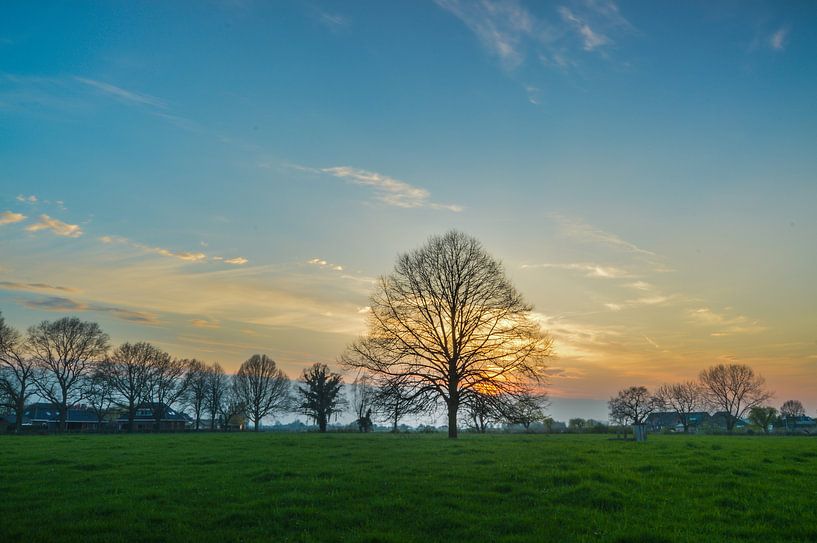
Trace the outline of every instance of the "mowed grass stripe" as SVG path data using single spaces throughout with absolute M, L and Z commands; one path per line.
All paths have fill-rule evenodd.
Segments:
M 204 434 L 12 436 L 0 437 L 0 541 L 611 541 L 817 541 L 817 439 L 797 438 L 652 436 L 646 445 L 612 440 L 607 436 L 467 435 L 453 442 L 441 435 L 243 434 Z

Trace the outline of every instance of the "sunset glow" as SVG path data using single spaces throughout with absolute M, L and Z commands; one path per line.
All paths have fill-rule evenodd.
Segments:
M 176 356 L 218 362 L 230 373 L 255 352 L 270 355 L 293 379 L 314 362 L 334 363 L 347 345 L 363 332 L 376 279 L 392 270 L 396 256 L 453 227 L 474 236 L 499 260 L 554 342 L 547 387 L 557 418 L 567 401 L 576 414 L 606 419 L 606 400 L 624 387 L 688 380 L 713 363 L 739 360 L 764 376 L 778 403 L 797 398 L 812 417 L 817 409 L 817 54 L 817 13 L 809 4 L 685 5 L 625 4 L 582 2 L 521 4 L 441 0 L 425 3 L 320 4 L 248 2 L 56 5 L 47 10 L 21 2 L 0 18 L 0 312 L 17 329 L 70 314 L 99 322 L 115 343 L 146 340 Z

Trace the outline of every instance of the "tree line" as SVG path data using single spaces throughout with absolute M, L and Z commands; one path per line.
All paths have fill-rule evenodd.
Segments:
M 724 421 L 727 432 L 732 432 L 739 421 L 745 418 L 768 433 L 773 424 L 781 421 L 786 424 L 806 414 L 803 405 L 799 400 L 789 400 L 783 403 L 779 410 L 766 404 L 775 396 L 766 388 L 765 379 L 746 364 L 717 364 L 700 372 L 697 380 L 662 385 L 653 393 L 643 386 L 634 386 L 620 391 L 608 403 L 611 423 L 622 425 L 643 425 L 651 414 L 662 411 L 668 411 L 675 414 L 685 433 L 689 431 L 693 415 L 699 412 L 718 411 L 725 415 Z
M 208 364 L 198 360 L 175 358 L 148 342 L 124 343 L 111 350 L 109 338 L 97 323 L 68 317 L 53 321 L 44 321 L 31 327 L 23 334 L 8 325 L 0 313 L 0 404 L 14 411 L 19 432 L 26 405 L 36 396 L 58 408 L 58 429 L 67 429 L 69 407 L 83 403 L 96 415 L 100 424 L 112 410 L 119 410 L 127 420 L 126 430 L 132 431 L 138 410 L 147 405 L 153 410 L 154 428 L 158 430 L 168 409 L 179 406 L 191 413 L 194 429 L 226 424 L 235 417 L 247 418 L 257 432 L 263 417 L 294 411 L 303 413 L 315 420 L 321 431 L 326 431 L 326 422 L 338 411 L 344 400 L 340 394 L 343 379 L 324 364 L 317 363 L 303 370 L 299 384 L 293 387 L 288 377 L 271 358 L 263 354 L 253 355 L 243 363 L 234 375 L 228 375 L 218 363 Z

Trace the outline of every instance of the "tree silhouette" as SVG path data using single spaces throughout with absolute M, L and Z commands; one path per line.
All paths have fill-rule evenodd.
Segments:
M 52 322 L 44 321 L 28 329 L 28 343 L 36 368 L 33 378 L 39 395 L 58 407 L 59 430 L 64 431 L 67 426 L 68 407 L 82 400 L 85 392 L 83 383 L 95 364 L 104 358 L 108 348 L 108 337 L 96 322 L 82 321 L 75 317 L 65 317 Z
M 690 424 L 690 415 L 703 407 L 704 398 L 700 384 L 690 381 L 686 382 L 664 385 L 659 388 L 656 395 L 661 401 L 664 406 L 673 410 L 678 416 L 684 429 L 687 434 Z
M 344 383 L 341 375 L 331 372 L 326 364 L 316 363 L 309 368 L 304 369 L 301 379 L 303 386 L 298 386 L 297 390 L 301 400 L 300 409 L 317 423 L 321 433 L 326 431 L 328 421 L 335 415 L 340 412 L 346 403 L 340 394 Z
M 505 276 L 501 263 L 488 254 L 478 240 L 457 231 L 451 231 L 441 236 L 434 236 L 421 248 L 399 256 L 393 272 L 381 278 L 371 298 L 367 334 L 350 346 L 342 359 L 347 367 L 363 369 L 386 379 L 402 377 L 418 396 L 427 395 L 445 404 L 448 412 L 448 437 L 456 438 L 458 409 L 471 391 L 493 390 L 498 394 L 515 396 L 525 391 L 530 382 L 540 382 L 544 377 L 544 363 L 551 351 L 551 342 L 532 315 L 532 309 Z
M 20 433 L 26 400 L 33 395 L 35 391 L 33 380 L 35 369 L 35 364 L 31 357 L 26 344 L 21 334 L 15 329 L 5 324 L 2 314 L 0 314 L 0 404 L 13 409 L 16 417 L 15 432 Z
M 234 387 L 239 401 L 244 404 L 247 416 L 254 426 L 254 430 L 258 432 L 261 419 L 273 413 L 288 409 L 291 403 L 289 394 L 290 386 L 289 379 L 273 360 L 263 354 L 256 354 L 243 363 L 239 369 L 234 379 Z
M 713 408 L 723 410 L 726 414 L 726 423 L 727 431 L 731 433 L 736 422 L 751 408 L 762 405 L 774 395 L 765 389 L 765 379 L 755 373 L 749 366 L 741 364 L 719 364 L 701 372 L 700 377 L 706 399 Z
M 128 421 L 127 432 L 133 431 L 136 412 L 140 404 L 148 400 L 151 372 L 156 360 L 163 355 L 162 351 L 150 344 L 145 342 L 125 343 L 116 348 L 110 356 L 99 365 L 98 371 L 113 389 L 113 400 L 116 405 L 126 411 Z

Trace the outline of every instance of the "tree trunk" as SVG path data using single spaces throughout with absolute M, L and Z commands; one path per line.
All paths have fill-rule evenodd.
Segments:
M 259 431 L 259 427 L 260 419 L 256 419 L 254 422 L 254 431 L 257 432 Z
M 392 429 L 392 433 L 397 433 L 398 431 L 398 417 L 399 417 L 397 409 L 395 409 L 395 414 L 394 416 Z
M 327 420 L 325 416 L 319 416 L 318 419 L 319 431 L 322 433 L 326 432 L 327 426 Z
M 127 433 L 133 433 L 134 429 L 136 409 L 135 405 L 131 405 L 128 411 L 128 422 Z
M 15 412 L 16 416 L 15 433 L 20 434 L 22 431 L 22 425 L 25 408 L 24 395 L 21 395 L 18 399 L 16 403 L 16 410 Z
M 448 401 L 448 437 L 453 439 L 458 437 L 457 428 L 457 416 L 458 404 L 452 401 Z
M 67 403 L 64 403 L 59 406 L 60 410 L 59 421 L 58 428 L 60 432 L 67 432 L 67 424 L 68 410 Z

